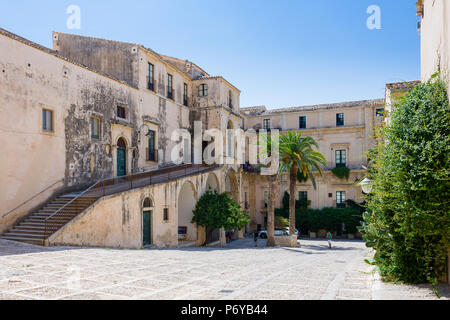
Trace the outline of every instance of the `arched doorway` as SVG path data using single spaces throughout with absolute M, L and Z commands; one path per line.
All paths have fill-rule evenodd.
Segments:
M 225 180 L 225 192 L 237 202 L 239 202 L 239 191 L 237 179 L 235 172 L 231 169 L 227 174 Z
M 153 212 L 153 203 L 151 199 L 150 198 L 146 198 L 143 203 L 142 208 L 143 206 L 142 213 L 143 211 L 142 222 L 143 246 L 147 246 L 152 245 L 153 241 L 152 240 L 152 224 L 151 224 Z
M 233 149 L 234 143 L 234 131 L 233 133 L 234 126 L 232 121 L 230 119 L 227 124 L 227 129 L 226 148 L 226 153 L 228 157 L 233 157 L 234 155 L 234 147 Z
M 126 143 L 124 139 L 120 137 L 117 143 L 117 177 L 124 176 L 127 174 L 126 165 L 127 167 L 126 153 L 127 155 L 126 148 Z
M 190 181 L 186 181 L 182 186 L 179 192 L 177 205 L 178 215 L 178 239 L 181 241 L 197 241 L 197 229 L 196 225 L 192 223 L 193 211 L 195 207 L 196 201 L 195 190 L 193 185 Z
M 210 189 L 213 190 L 217 190 L 215 191 L 219 192 L 219 185 L 217 177 L 214 173 L 210 173 L 208 176 L 206 183 L 206 191 Z

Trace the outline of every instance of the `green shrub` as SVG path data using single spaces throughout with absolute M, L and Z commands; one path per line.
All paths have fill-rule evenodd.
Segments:
M 364 214 L 364 221 L 360 230 L 364 232 L 364 239 L 369 247 L 373 247 L 376 251 L 375 260 L 380 269 L 382 275 L 388 279 L 410 283 L 430 282 L 434 285 L 442 274 L 450 241 L 450 169 L 449 161 L 450 147 L 450 117 L 448 97 L 445 83 L 437 78 L 432 81 L 417 86 L 394 105 L 390 125 L 378 132 L 379 144 L 369 153 L 373 163 L 369 169 L 369 175 L 373 182 L 372 193 L 367 197 L 368 213 Z
M 302 231 L 302 233 L 307 233 L 308 231 L 317 232 L 322 229 L 325 229 L 332 232 L 341 231 L 343 222 L 345 225 L 345 233 L 355 233 L 362 220 L 362 212 L 358 209 L 346 208 L 342 209 L 334 208 L 325 208 L 320 210 L 309 209 L 303 210 L 296 210 L 296 228 Z M 282 209 L 275 209 L 275 214 L 282 217 L 288 218 L 289 214 L 288 210 Z
M 250 218 L 232 198 L 225 193 L 220 194 L 215 190 L 213 191 L 209 190 L 204 194 L 202 195 L 197 203 L 195 208 L 193 211 L 193 216 L 192 223 L 196 223 L 198 225 L 208 227 L 212 229 L 219 229 L 223 227 L 226 229 L 241 229 L 250 222 Z
M 284 229 L 284 228 L 289 226 L 289 219 L 286 218 L 281 216 L 275 216 L 275 222 L 274 220 L 275 229 Z

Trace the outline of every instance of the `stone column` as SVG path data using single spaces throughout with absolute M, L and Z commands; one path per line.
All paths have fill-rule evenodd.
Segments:
M 204 226 L 197 226 L 197 237 L 196 246 L 201 246 L 205 243 L 206 239 L 206 230 Z
M 226 243 L 225 231 L 223 227 L 219 230 L 220 234 L 219 237 L 220 245 L 225 247 Z

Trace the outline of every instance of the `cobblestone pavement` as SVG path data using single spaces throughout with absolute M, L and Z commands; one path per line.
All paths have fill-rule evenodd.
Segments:
M 325 240 L 301 240 L 301 248 L 264 248 L 264 241 L 260 241 L 258 249 L 253 247 L 252 238 L 232 242 L 225 248 L 203 248 L 131 250 L 61 247 L 47 248 L 0 240 L 0 300 L 25 299 L 197 299 L 341 299 L 437 299 L 428 286 L 401 286 L 381 283 L 372 267 L 363 261 L 371 258 L 371 251 L 360 241 L 335 241 L 333 250 L 328 249 Z M 442 286 L 443 299 L 450 299 L 449 286 Z

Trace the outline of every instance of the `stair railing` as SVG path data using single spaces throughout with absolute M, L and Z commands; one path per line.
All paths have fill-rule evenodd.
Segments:
M 60 208 L 44 220 L 44 226 L 45 226 L 44 230 L 43 241 L 43 245 L 45 245 L 45 240 L 47 236 L 49 230 L 48 225 L 49 218 L 50 219 L 61 213 L 65 208 L 72 204 L 81 197 L 92 190 L 96 187 L 100 185 L 102 181 L 96 183 L 81 193 L 65 204 Z
M 64 178 L 60 180 L 59 180 L 38 193 L 29 199 L 25 201 L 13 209 L 3 215 L 2 218 L 4 218 L 6 217 L 16 210 L 24 205 L 37 197 L 42 194 L 56 185 L 60 183 L 63 183 L 65 179 Z
M 44 220 L 44 226 L 43 245 L 45 245 L 45 239 L 58 229 L 54 230 L 49 228 L 49 220 L 63 214 L 67 207 L 71 205 L 90 192 L 99 187 L 101 196 L 102 197 L 106 196 L 106 185 L 118 185 L 124 181 L 129 181 L 129 188 L 121 190 L 117 190 L 111 193 L 112 194 L 128 190 L 133 189 L 133 181 L 140 179 L 149 177 L 149 184 L 145 185 L 151 185 L 154 180 L 154 176 L 160 176 L 167 173 L 167 181 L 184 177 L 188 175 L 197 174 L 207 170 L 200 170 L 206 167 L 212 170 L 213 169 L 220 167 L 220 165 L 213 165 L 199 164 L 201 165 L 185 164 L 187 165 L 176 166 L 158 170 L 154 170 L 147 172 L 129 175 L 115 178 L 105 179 L 97 182 L 76 196 Z M 172 176 L 172 172 L 182 172 L 182 176 Z M 196 170 L 188 173 L 188 168 L 196 168 Z

